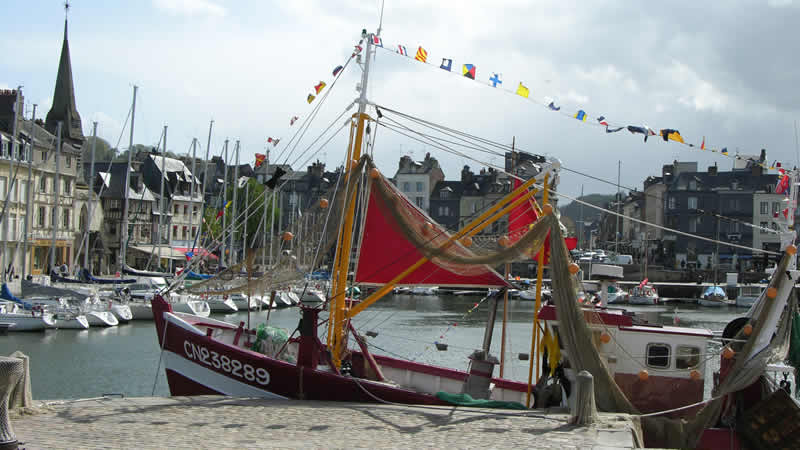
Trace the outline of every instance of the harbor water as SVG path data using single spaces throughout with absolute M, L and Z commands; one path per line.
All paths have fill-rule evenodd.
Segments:
M 106 394 L 122 394 L 126 396 L 164 396 L 169 394 L 163 369 L 159 369 L 160 350 L 152 321 L 136 321 L 111 328 L 82 330 L 51 330 L 35 333 L 11 333 L 0 337 L 0 354 L 7 356 L 18 349 L 30 357 L 33 396 L 38 400 L 97 397 Z M 467 356 L 482 344 L 489 302 L 477 296 L 424 296 L 394 295 L 383 299 L 355 318 L 354 325 L 360 333 L 377 332 L 377 336 L 367 338 L 373 352 L 462 370 L 467 368 Z M 625 306 L 629 310 L 645 314 L 651 322 L 709 329 L 720 332 L 730 320 L 744 314 L 747 310 L 733 307 L 705 308 L 683 304 L 660 306 Z M 518 354 L 531 352 L 532 319 L 534 303 L 530 301 L 509 300 L 505 378 L 527 382 L 529 361 L 521 360 Z M 298 308 L 271 311 L 268 324 L 287 329 L 290 333 L 296 329 L 300 317 Z M 499 358 L 503 312 L 501 302 L 498 311 L 491 353 Z M 214 314 L 214 318 L 234 323 L 247 320 L 247 311 L 227 315 Z M 250 313 L 251 328 L 267 321 L 267 311 Z M 447 351 L 437 350 L 436 342 L 447 344 Z M 323 326 L 319 334 L 324 342 L 326 331 Z M 717 364 L 717 360 L 709 358 L 711 364 Z

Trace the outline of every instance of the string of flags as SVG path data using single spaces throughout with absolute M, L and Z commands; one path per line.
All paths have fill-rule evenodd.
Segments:
M 270 137 L 268 137 L 267 142 L 273 144 L 273 146 L 277 146 L 280 140 L 281 139 L 277 139 Z
M 480 79 L 476 64 L 461 64 L 461 73 L 462 77 L 477 81 L 490 87 L 527 99 L 548 109 L 584 123 L 591 125 L 603 127 L 607 134 L 626 130 L 632 134 L 641 134 L 646 143 L 649 137 L 658 136 L 665 142 L 675 142 L 688 147 L 719 154 L 736 160 L 748 160 L 753 164 L 769 170 L 775 170 L 780 168 L 781 164 L 777 162 L 770 163 L 749 157 L 730 153 L 726 146 L 720 149 L 708 146 L 704 135 L 699 146 L 686 141 L 677 129 L 667 128 L 656 130 L 646 125 L 630 125 L 610 122 L 602 115 L 596 117 L 596 121 L 589 121 L 589 113 L 582 109 L 578 109 L 573 113 L 566 111 L 562 112 L 562 106 L 556 104 L 555 100 L 545 97 L 541 101 L 531 97 L 531 89 L 521 81 L 515 89 L 503 89 L 502 73 L 490 72 L 487 78 Z M 394 52 L 385 46 L 381 38 L 372 34 L 372 43 L 385 51 L 417 61 L 432 67 L 437 67 L 429 61 L 429 52 L 420 45 L 415 53 L 410 54 L 404 45 L 393 46 Z M 453 58 L 442 58 L 439 68 L 453 74 Z M 357 51 L 354 55 L 361 51 L 361 47 L 357 45 Z

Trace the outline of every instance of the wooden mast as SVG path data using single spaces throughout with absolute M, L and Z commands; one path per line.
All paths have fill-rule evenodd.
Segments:
M 528 380 L 528 387 L 526 397 L 526 407 L 531 407 L 531 396 L 534 359 L 536 362 L 536 377 L 539 378 L 539 373 L 540 363 L 539 361 L 540 347 L 538 313 L 541 307 L 541 295 L 544 261 L 545 246 L 543 245 L 539 253 L 537 264 L 536 297 L 534 312 L 532 336 Z M 549 173 L 544 176 L 543 193 L 543 207 L 548 204 L 548 189 Z

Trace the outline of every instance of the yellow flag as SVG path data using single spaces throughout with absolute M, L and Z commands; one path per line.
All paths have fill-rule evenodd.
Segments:
M 529 89 L 526 87 L 520 82 L 516 94 L 525 98 L 529 98 Z
M 316 96 L 312 94 L 309 94 L 307 98 L 307 102 L 310 104 L 315 98 Z

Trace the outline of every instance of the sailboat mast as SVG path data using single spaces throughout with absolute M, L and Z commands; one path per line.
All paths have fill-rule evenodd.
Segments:
M 504 293 L 503 306 L 503 314 L 501 340 L 501 352 L 499 370 L 499 377 L 504 378 L 506 342 L 507 337 L 508 301 L 509 294 L 507 288 Z M 515 135 L 512 139 L 512 146 L 511 153 L 512 157 L 511 168 L 511 173 L 515 173 L 517 156 L 515 150 Z M 506 281 L 509 279 L 510 271 L 510 263 L 506 263 L 504 276 Z M 509 220 L 507 232 L 510 232 L 511 226 L 511 221 Z
M 22 264 L 22 276 L 24 280 L 27 275 L 27 267 L 28 241 L 29 237 L 30 223 L 32 216 L 33 195 L 34 191 L 32 184 L 32 166 L 33 154 L 35 146 L 35 122 L 37 105 L 34 103 L 30 125 L 30 132 L 29 141 L 30 139 L 28 158 L 28 175 L 26 192 L 27 194 L 26 203 L 26 216 L 24 230 L 24 242 Z
M 126 266 L 126 253 L 128 233 L 129 196 L 130 177 L 132 157 L 133 147 L 136 99 L 138 86 L 133 85 L 133 98 L 131 112 L 131 122 L 129 142 L 127 164 L 125 178 L 125 185 L 123 186 L 124 202 L 124 207 L 122 221 L 120 253 L 121 259 L 119 263 L 120 268 Z
M 620 220 L 620 208 L 621 200 L 620 191 L 621 169 L 621 161 L 618 161 L 618 172 L 617 189 L 615 197 L 617 205 L 616 206 L 616 216 L 615 239 L 615 246 L 614 250 L 617 255 L 619 254 L 618 248 L 620 232 L 619 228 Z
M 239 188 L 238 184 L 239 164 L 240 141 L 237 139 L 235 149 L 235 161 L 233 191 L 233 206 L 232 204 L 233 212 L 231 218 L 230 249 L 230 262 L 232 263 L 238 261 L 234 238 L 237 227 L 236 223 L 237 219 L 237 195 Z
M 195 207 L 196 183 L 196 160 L 197 138 L 193 138 L 192 145 L 192 150 L 191 187 L 190 194 L 191 198 L 190 203 L 190 223 L 189 230 L 193 230 L 194 226 Z M 192 233 L 192 237 L 194 240 L 194 233 Z
M 167 134 L 168 128 L 165 124 L 164 129 L 164 145 L 161 154 L 162 158 L 161 163 L 161 172 L 159 204 L 159 219 L 158 242 L 157 240 L 158 248 L 158 262 L 157 262 L 160 272 L 161 262 L 161 245 L 162 243 L 161 234 L 164 227 L 165 203 L 164 198 L 164 185 L 166 176 L 165 171 L 165 163 L 167 144 Z M 169 230 L 164 231 L 166 238 L 169 242 Z
M 271 216 L 270 223 L 271 221 L 270 229 L 271 227 L 270 240 L 270 249 L 269 262 L 270 268 L 272 265 L 274 260 L 273 257 L 273 243 L 275 235 L 275 215 L 274 210 L 276 195 L 275 191 L 273 189 L 271 202 L 270 207 L 271 205 Z
M 61 135 L 63 123 L 59 120 L 57 127 L 57 141 L 55 153 L 55 158 L 56 170 L 54 182 L 54 195 L 55 203 L 52 214 L 52 236 L 50 260 L 50 268 L 51 272 L 54 270 L 56 262 L 55 254 L 56 250 L 56 245 L 58 226 L 58 218 L 60 210 L 60 163 Z
M 264 189 L 263 211 L 262 226 L 262 236 L 264 236 L 264 240 L 262 242 L 262 266 L 266 264 L 267 260 L 266 255 L 266 241 L 267 231 L 266 227 L 267 219 L 267 204 L 268 194 L 267 189 Z M 269 150 L 267 150 L 266 155 L 265 162 L 266 166 L 264 170 L 265 172 L 265 179 L 268 173 L 269 163 Z
M 91 153 L 90 168 L 88 200 L 88 205 L 85 235 L 84 267 L 91 272 L 91 265 L 89 251 L 89 235 L 91 227 L 91 220 L 93 216 L 93 205 L 92 196 L 94 192 L 94 168 L 96 152 L 97 130 L 98 122 L 94 120 L 93 125 L 92 139 L 93 138 Z
M 347 278 L 349 270 L 355 210 L 357 196 L 355 190 L 350 193 L 345 213 L 345 220 L 339 232 L 336 254 L 336 262 L 332 276 L 332 286 L 331 291 L 333 302 L 331 306 L 333 314 L 333 320 L 330 326 L 333 327 L 334 342 L 328 342 L 329 347 L 333 343 L 332 359 L 335 365 L 340 368 L 341 362 L 340 358 L 345 330 L 345 299 Z M 361 159 L 361 150 L 367 116 L 365 112 L 368 102 L 367 97 L 373 35 L 365 33 L 361 35 L 366 39 L 364 67 L 360 87 L 359 106 L 357 116 L 356 138 L 346 163 L 346 176 L 349 177 L 355 165 Z
M 194 248 L 202 235 L 205 213 L 204 209 L 205 205 L 206 185 L 207 179 L 209 175 L 208 172 L 208 166 L 210 151 L 210 144 L 214 120 L 210 120 L 205 159 L 204 162 L 204 176 L 202 184 L 202 197 L 200 207 L 200 215 L 201 219 L 199 224 L 197 233 L 194 239 L 192 251 L 194 251 Z
M 246 184 L 245 195 L 245 201 L 246 205 L 245 208 L 244 223 L 244 227 L 242 235 L 242 252 L 243 258 L 246 257 L 247 241 L 247 224 L 248 220 L 247 213 L 249 210 L 249 185 L 250 187 L 249 180 Z
M 223 187 L 222 216 L 223 219 L 221 235 L 221 250 L 220 254 L 221 258 L 221 264 L 224 268 L 227 266 L 225 257 L 227 248 L 225 244 L 226 241 L 225 236 L 228 211 L 226 211 L 227 201 L 227 187 L 228 181 L 227 177 L 228 167 L 228 147 L 229 141 L 226 137 L 224 144 L 224 164 Z

